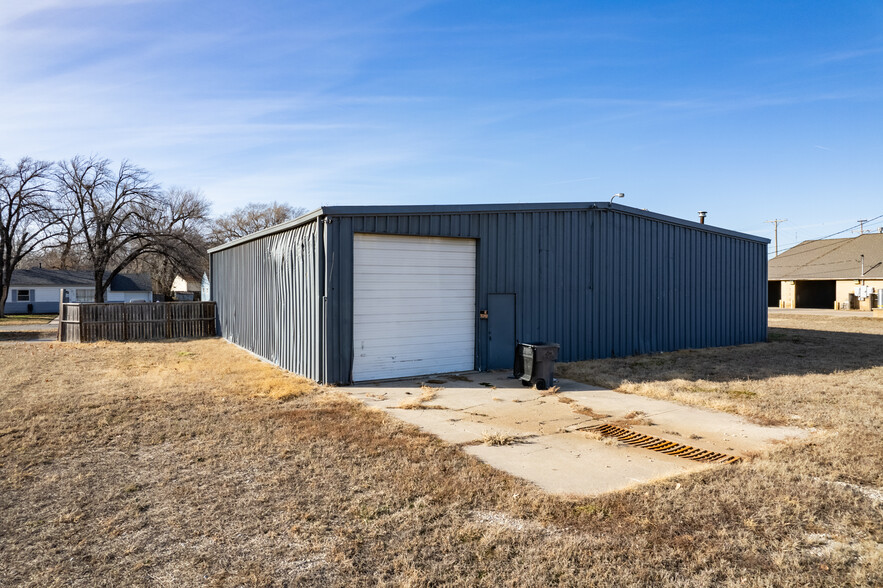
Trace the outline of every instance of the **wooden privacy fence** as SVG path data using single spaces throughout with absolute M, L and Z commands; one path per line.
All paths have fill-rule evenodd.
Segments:
M 58 341 L 85 343 L 101 340 L 121 341 L 208 337 L 216 335 L 215 320 L 215 302 L 201 302 L 114 303 L 61 303 L 60 308 Z

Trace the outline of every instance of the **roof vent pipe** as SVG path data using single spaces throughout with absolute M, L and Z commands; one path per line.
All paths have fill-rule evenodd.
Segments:
M 707 211 L 700 211 L 698 212 L 699 216 L 699 220 L 700 224 L 705 224 L 705 219 L 707 215 Z

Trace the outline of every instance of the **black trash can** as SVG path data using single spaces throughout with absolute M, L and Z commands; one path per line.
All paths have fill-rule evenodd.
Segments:
M 516 345 L 514 367 L 514 376 L 521 379 L 524 386 L 536 385 L 537 389 L 542 390 L 548 389 L 552 385 L 554 373 L 554 365 L 559 353 L 560 345 L 556 343 L 520 343 Z
M 27 307 L 27 314 L 33 314 L 33 304 L 28 304 Z

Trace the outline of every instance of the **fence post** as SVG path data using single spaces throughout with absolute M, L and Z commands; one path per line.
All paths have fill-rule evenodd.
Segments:
M 171 325 L 171 315 L 169 305 L 168 303 L 163 303 L 164 307 L 165 315 L 165 329 L 166 339 L 170 339 L 172 330 Z
M 129 341 L 129 331 L 128 314 L 126 305 L 123 302 L 122 307 L 122 323 L 123 321 L 122 329 L 123 341 Z
M 59 309 L 58 324 L 57 341 L 62 341 L 62 328 L 64 316 L 64 288 L 60 289 Z

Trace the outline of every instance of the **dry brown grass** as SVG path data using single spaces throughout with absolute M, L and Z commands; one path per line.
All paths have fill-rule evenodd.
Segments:
M 807 315 L 791 316 L 771 315 L 769 342 L 736 347 L 688 350 L 671 353 L 573 363 L 560 366 L 561 376 L 624 392 L 665 399 L 737 413 L 763 424 L 782 424 L 818 428 L 827 434 L 809 446 L 796 446 L 772 458 L 824 478 L 883 487 L 883 432 L 883 319 Z
M 599 432 L 590 430 L 583 433 L 585 437 L 590 439 L 604 443 L 611 446 L 620 445 L 620 441 L 616 438 L 611 436 L 606 436 Z
M 519 440 L 518 436 L 506 434 L 501 432 L 484 432 L 482 435 L 482 443 L 489 446 L 498 446 L 511 445 Z
M 872 478 L 854 457 L 822 464 L 839 426 L 834 418 L 832 434 L 808 447 L 797 446 L 732 467 L 715 467 L 687 476 L 592 498 L 555 497 L 484 465 L 457 448 L 311 382 L 287 375 L 218 340 L 139 344 L 19 344 L 0 347 L 4 376 L 0 397 L 0 586 L 151 586 L 552 585 L 677 586 L 880 585 L 883 580 L 881 505 L 851 486 L 830 483 L 849 465 L 853 483 L 870 484 Z M 712 393 L 731 403 L 777 402 L 758 391 L 751 397 Z M 739 349 L 721 349 L 715 357 L 718 369 L 726 369 L 727 356 L 741 357 Z M 826 339 L 836 353 L 853 340 Z M 841 407 L 842 418 L 852 423 L 875 417 L 851 415 Z M 874 413 L 878 394 L 865 401 L 865 412 Z
M 544 390 L 539 390 L 540 396 L 546 397 L 549 396 L 554 396 L 560 392 L 560 386 L 552 386 Z M 537 390 L 535 384 L 531 389 Z
M 13 314 L 0 317 L 0 326 L 11 325 L 23 325 L 44 324 L 48 323 L 58 315 L 56 314 L 33 314 L 15 315 Z
M 583 406 L 578 404 L 572 404 L 571 408 L 574 413 L 589 417 L 595 420 L 606 418 L 610 416 L 609 414 L 605 414 L 599 413 L 588 407 Z
M 654 424 L 643 411 L 634 411 L 627 414 L 622 418 L 610 422 L 610 424 L 625 427 L 638 425 L 648 426 Z
M 421 392 L 419 396 L 415 398 L 403 399 L 396 408 L 412 410 L 416 409 L 443 408 L 439 406 L 429 405 L 425 404 L 435 399 L 437 392 L 442 388 L 429 386 L 426 384 L 422 384 L 420 388 Z

